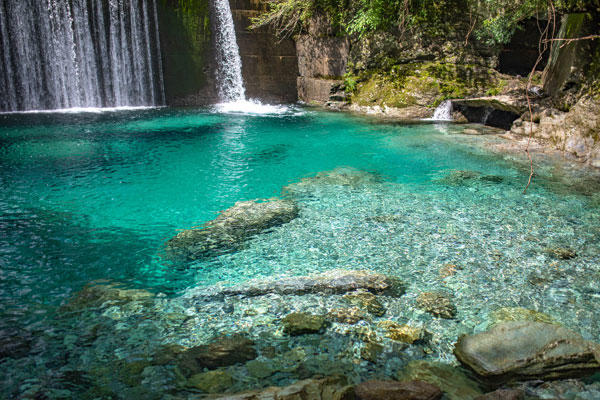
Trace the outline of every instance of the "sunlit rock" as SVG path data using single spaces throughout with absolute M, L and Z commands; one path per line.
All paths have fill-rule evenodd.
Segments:
M 321 274 L 270 279 L 252 280 L 247 282 L 240 286 L 228 287 L 197 288 L 190 291 L 188 296 L 208 298 L 228 296 L 241 296 L 250 297 L 266 295 L 272 293 L 285 295 L 322 294 L 341 294 L 360 289 L 376 294 L 394 297 L 401 297 L 405 291 L 405 284 L 396 277 L 368 271 L 334 269 Z
M 360 289 L 353 292 L 344 295 L 342 299 L 346 302 L 354 306 L 356 306 L 362 309 L 366 309 L 370 313 L 376 316 L 381 316 L 385 314 L 386 310 L 384 306 L 380 302 L 374 294 L 364 289 Z
M 299 312 L 290 314 L 283 318 L 282 322 L 285 332 L 292 336 L 314 333 L 319 333 L 325 330 L 327 326 L 327 321 L 324 316 L 314 315 Z
M 448 294 L 433 292 L 423 292 L 417 298 L 416 303 L 418 308 L 433 315 L 433 316 L 447 319 L 451 319 L 455 317 L 457 313 L 456 308 Z
M 520 307 L 505 307 L 496 310 L 490 313 L 490 319 L 492 324 L 496 324 L 513 321 L 527 321 L 548 323 L 550 324 L 557 323 L 555 319 L 544 313 Z
M 377 325 L 386 330 L 386 336 L 391 339 L 397 341 L 409 344 L 414 344 L 412 343 L 423 341 L 426 335 L 426 331 L 421 327 L 416 327 L 409 325 L 405 325 L 399 324 L 393 321 L 382 321 Z
M 518 380 L 555 379 L 584 376 L 600 370 L 599 356 L 600 350 L 598 344 L 584 340 L 580 335 L 559 325 L 528 321 L 516 321 L 499 324 L 486 332 L 459 337 L 454 352 L 459 361 L 470 368 L 483 379 L 493 383 L 501 383 Z

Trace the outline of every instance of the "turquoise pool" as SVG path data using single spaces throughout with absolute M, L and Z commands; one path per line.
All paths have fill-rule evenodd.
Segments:
M 600 341 L 600 179 L 591 171 L 570 171 L 557 160 L 536 158 L 538 176 L 527 194 L 523 194 L 529 167 L 522 158 L 490 152 L 483 144 L 501 140 L 494 135 L 466 136 L 459 125 L 423 123 L 403 124 L 293 107 L 267 116 L 167 108 L 94 114 L 17 114 L 0 116 L 0 330 L 8 336 L 26 332 L 28 349 L 19 359 L 5 358 L 0 367 L 8 373 L 3 386 L 15 397 L 39 387 L 58 395 L 95 398 L 86 391 L 111 374 L 104 366 L 153 352 L 158 343 L 198 344 L 218 334 L 242 331 L 261 339 L 277 332 L 276 321 L 289 310 L 329 310 L 337 300 L 307 295 L 290 302 L 282 297 L 235 300 L 235 312 L 221 307 L 222 300 L 192 304 L 191 294 L 214 285 L 239 285 L 250 279 L 318 274 L 334 269 L 367 270 L 397 277 L 407 285 L 404 297 L 385 303 L 388 318 L 424 326 L 433 335 L 427 346 L 409 348 L 375 366 L 364 360 L 353 364 L 353 376 L 391 375 L 404 362 L 425 357 L 453 364 L 451 348 L 458 335 L 485 329 L 490 312 L 503 307 L 520 307 L 543 312 L 589 339 Z M 239 201 L 291 196 L 299 204 L 299 218 L 254 237 L 236 251 L 197 261 L 175 262 L 165 256 L 164 243 L 181 230 L 204 224 Z M 118 283 L 122 289 L 145 289 L 156 297 L 150 308 L 94 310 L 83 316 L 63 315 L 60 307 L 87 284 L 100 279 Z M 436 319 L 410 306 L 422 291 L 450 292 L 459 314 L 455 320 Z M 367 182 L 349 185 L 321 184 L 292 194 L 283 188 L 323 172 L 339 169 L 374 177 Z M 134 396 L 141 387 L 153 393 L 176 392 L 178 387 L 150 366 L 143 373 L 153 377 L 109 387 L 121 396 Z M 231 390 L 289 382 L 300 377 L 291 373 L 254 380 L 238 379 Z M 329 347 L 349 350 L 356 344 L 335 325 Z M 105 329 L 87 343 L 78 341 L 99 319 Z M 80 371 L 80 381 L 54 379 L 66 371 Z M 555 248 L 571 249 L 577 256 L 567 259 L 556 256 Z M 197 323 L 176 327 L 166 315 Z M 243 377 L 246 372 L 236 366 L 231 375 Z M 444 276 L 439 270 L 449 264 L 456 265 Z

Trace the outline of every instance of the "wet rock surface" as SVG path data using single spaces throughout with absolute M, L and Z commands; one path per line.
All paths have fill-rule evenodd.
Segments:
M 599 349 L 597 344 L 583 339 L 579 334 L 558 325 L 527 321 L 514 321 L 500 324 L 485 332 L 459 338 L 455 348 L 455 354 L 459 361 L 470 368 L 480 377 L 492 383 L 503 383 L 517 380 L 556 379 L 587 375 L 600 370 L 600 365 L 598 361 Z
M 564 260 L 569 260 L 574 258 L 577 257 L 577 253 L 572 249 L 564 247 L 550 247 L 545 249 L 545 252 L 552 257 L 557 259 Z
M 273 293 L 283 295 L 328 294 L 341 294 L 360 289 L 376 294 L 398 297 L 405 293 L 404 284 L 397 278 L 369 271 L 359 271 L 336 269 L 324 273 L 310 276 L 301 276 L 276 279 L 266 279 L 249 281 L 243 285 L 231 287 L 216 287 L 199 290 L 193 293 L 194 296 L 207 298 L 229 296 L 244 296 L 248 297 L 261 296 Z
M 292 313 L 283 318 L 282 323 L 285 332 L 292 336 L 296 336 L 298 335 L 322 332 L 327 326 L 327 319 L 323 316 L 313 315 L 306 313 Z
M 30 333 L 27 330 L 6 327 L 4 328 L 0 328 L 0 359 L 7 358 L 14 358 L 16 359 L 25 356 L 30 352 L 32 344 L 32 338 Z
M 457 313 L 457 310 L 448 294 L 437 292 L 426 292 L 420 294 L 417 298 L 416 303 L 417 307 L 433 315 L 433 316 L 447 319 L 451 319 L 455 317 Z
M 90 308 L 100 307 L 104 305 L 109 305 L 122 304 L 134 302 L 146 302 L 151 301 L 154 296 L 151 292 L 141 289 L 126 289 L 121 287 L 118 283 L 109 281 L 99 280 L 91 283 L 87 285 L 74 295 L 66 304 L 62 306 L 61 311 L 68 312 L 81 311 Z
M 525 400 L 525 394 L 522 390 L 516 389 L 498 389 L 498 390 L 491 392 L 485 394 L 477 397 L 475 400 Z
M 468 375 L 468 371 L 446 364 L 434 362 L 422 361 L 411 361 L 404 369 L 399 372 L 398 377 L 399 380 L 418 380 L 426 382 L 439 388 L 444 392 L 446 397 L 452 400 L 472 400 L 483 393 L 482 389 L 474 379 Z
M 186 375 L 192 375 L 201 372 L 204 368 L 211 369 L 233 365 L 255 359 L 258 355 L 255 349 L 253 341 L 244 336 L 239 334 L 229 336 L 225 336 L 214 339 L 211 343 L 190 348 L 185 348 L 177 346 L 171 346 L 163 347 L 162 354 L 158 354 L 154 361 L 175 362 Z
M 384 306 L 380 302 L 374 294 L 364 289 L 359 289 L 359 290 L 349 293 L 343 296 L 343 300 L 349 304 L 356 306 L 362 309 L 366 309 L 370 313 L 376 316 L 381 316 L 385 314 L 386 310 Z
M 257 234 L 289 222 L 297 217 L 299 213 L 298 205 L 294 202 L 289 200 L 274 199 L 265 201 L 244 201 L 238 202 L 232 207 L 224 211 L 214 220 L 207 223 L 200 229 L 192 229 L 183 231 L 167 242 L 166 247 L 167 255 L 174 258 L 182 258 L 192 260 L 215 256 L 223 252 L 235 250 L 241 246 L 244 241 Z
M 231 376 L 225 371 L 217 370 L 196 374 L 189 378 L 186 385 L 189 387 L 195 388 L 207 393 L 220 393 L 231 387 L 233 380 Z
M 349 167 L 339 167 L 330 171 L 323 171 L 318 173 L 314 176 L 304 178 L 297 182 L 288 185 L 283 188 L 283 194 L 295 195 L 310 194 L 317 190 L 323 186 L 343 186 L 353 188 L 357 188 L 365 185 L 381 183 L 383 179 L 380 175 L 370 172 L 364 171 Z
M 423 328 L 419 327 L 415 327 L 408 325 L 402 325 L 397 323 L 393 321 L 381 321 L 378 325 L 386 330 L 386 336 L 392 340 L 399 341 L 404 343 L 411 344 L 424 340 L 426 336 L 426 332 Z
M 285 387 L 270 387 L 262 390 L 258 390 L 223 396 L 212 396 L 206 397 L 206 399 L 217 400 L 296 400 L 300 399 L 305 400 L 351 400 L 350 395 L 345 395 L 347 392 L 345 379 L 341 377 L 328 377 L 321 379 L 308 379 L 300 381 Z
M 489 315 L 493 325 L 505 322 L 514 321 L 527 321 L 548 323 L 549 324 L 556 323 L 556 320 L 550 316 L 544 313 L 520 307 L 505 307 L 494 311 Z
M 408 381 L 404 382 L 376 380 L 370 380 L 357 385 L 354 390 L 356 400 L 436 400 L 441 399 L 443 394 L 441 390 L 435 386 L 422 381 Z
M 465 170 L 452 170 L 443 177 L 436 180 L 437 183 L 450 186 L 465 186 L 478 183 L 481 184 L 498 184 L 503 182 L 504 178 L 500 176 L 483 174 L 477 171 Z

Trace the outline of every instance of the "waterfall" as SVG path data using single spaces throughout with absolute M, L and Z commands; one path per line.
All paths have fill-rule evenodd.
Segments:
M 221 101 L 226 102 L 241 102 L 245 101 L 245 90 L 242 77 L 242 64 L 235 34 L 235 30 L 229 0 L 214 0 L 214 23 L 215 47 L 217 67 L 216 73 L 218 93 Z
M 451 100 L 443 100 L 440 104 L 435 110 L 433 115 L 432 120 L 441 121 L 452 121 L 452 111 L 453 109 Z
M 157 105 L 164 103 L 164 97 L 155 0 L 2 0 L 0 6 L 0 111 L 11 111 L 92 107 L 111 107 Z

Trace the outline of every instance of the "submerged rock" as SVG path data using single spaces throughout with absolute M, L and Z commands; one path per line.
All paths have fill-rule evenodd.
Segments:
M 176 363 L 184 374 L 188 376 L 201 372 L 204 368 L 209 369 L 215 369 L 220 367 L 224 367 L 246 362 L 255 359 L 258 355 L 254 347 L 254 342 L 240 334 L 218 337 L 210 343 L 190 348 L 174 345 L 163 346 L 159 352 L 154 358 L 154 362 L 158 364 Z
M 476 183 L 484 184 L 489 183 L 497 184 L 503 182 L 504 178 L 500 176 L 494 175 L 485 175 L 477 171 L 463 170 L 452 170 L 445 176 L 435 181 L 440 184 L 451 186 L 464 186 Z
M 495 391 L 487 393 L 474 399 L 477 400 L 525 400 L 525 395 L 523 391 L 518 389 L 499 389 Z
M 30 351 L 32 338 L 29 332 L 22 329 L 8 328 L 9 327 L 0 329 L 0 360 L 4 358 L 12 358 L 17 359 L 26 356 Z
M 456 308 L 447 294 L 434 292 L 423 292 L 416 299 L 417 307 L 435 316 L 447 319 L 451 319 L 455 317 L 457 312 Z
M 169 256 L 179 258 L 183 257 L 191 260 L 214 256 L 224 252 L 235 250 L 247 239 L 266 230 L 289 222 L 297 217 L 300 210 L 294 201 L 276 199 L 266 201 L 248 201 L 238 202 L 232 207 L 224 211 L 214 220 L 207 223 L 200 229 L 192 229 L 183 231 L 167 242 L 166 249 Z
M 232 395 L 206 397 L 207 399 L 216 400 L 319 400 L 352 400 L 351 393 L 348 393 L 348 388 L 344 377 L 328 377 L 321 379 L 310 379 L 299 381 L 291 385 L 284 387 L 271 387 L 264 389 L 245 392 Z
M 366 360 L 373 363 L 376 363 L 379 357 L 384 351 L 384 347 L 382 344 L 375 342 L 366 342 L 361 349 L 360 355 L 362 359 Z
M 228 287 L 215 287 L 207 289 L 201 288 L 190 292 L 190 296 L 210 298 L 228 296 L 242 296 L 249 297 L 260 296 L 273 293 L 284 295 L 327 294 L 342 294 L 359 289 L 363 289 L 373 293 L 396 297 L 401 296 L 405 290 L 404 284 L 398 278 L 368 271 L 359 271 L 335 269 L 318 275 L 289 277 L 277 279 L 251 280 L 240 286 Z
M 328 312 L 327 317 L 329 320 L 340 323 L 349 324 L 355 324 L 361 320 L 368 319 L 368 316 L 360 308 L 356 307 L 351 307 L 347 308 L 343 308 L 333 309 Z
M 472 400 L 483 393 L 477 382 L 472 379 L 461 369 L 446 364 L 423 361 L 411 361 L 398 375 L 398 380 L 418 380 L 426 382 L 440 388 L 450 400 Z
M 225 371 L 219 370 L 210 371 L 196 374 L 189 378 L 186 385 L 189 387 L 195 388 L 207 393 L 220 393 L 231 387 L 233 383 L 233 377 Z
M 552 317 L 544 313 L 519 307 L 505 307 L 494 311 L 490 314 L 490 318 L 493 325 L 505 322 L 514 321 L 528 321 L 548 323 L 558 323 Z
M 106 303 L 113 305 L 118 304 L 122 304 L 132 302 L 146 302 L 153 299 L 154 294 L 142 289 L 125 289 L 120 287 L 117 283 L 101 280 L 90 283 L 73 296 L 68 303 L 62 306 L 61 310 L 67 312 L 99 307 Z
M 319 333 L 325 330 L 327 326 L 327 322 L 324 316 L 315 315 L 299 312 L 290 314 L 283 318 L 282 323 L 284 327 L 284 331 L 292 336 L 296 336 L 302 334 Z
M 354 188 L 364 185 L 380 183 L 384 180 L 380 175 L 365 171 L 363 171 L 350 167 L 339 167 L 329 171 L 322 171 L 311 177 L 302 178 L 299 182 L 291 183 L 283 188 L 283 193 L 293 195 L 310 193 L 319 187 L 324 186 L 342 186 Z
M 439 277 L 442 279 L 455 275 L 458 271 L 462 270 L 463 268 L 454 264 L 446 264 L 440 268 L 439 271 Z
M 598 344 L 584 340 L 580 335 L 559 325 L 528 321 L 516 321 L 499 324 L 486 332 L 460 337 L 456 345 L 454 352 L 459 361 L 473 370 L 478 375 L 491 383 L 503 383 L 517 380 L 554 379 L 583 376 L 600 370 L 599 356 L 600 350 Z
M 351 293 L 344 295 L 342 299 L 350 304 L 366 310 L 370 313 L 376 316 L 381 316 L 385 314 L 386 310 L 384 306 L 382 305 L 374 294 L 368 291 L 363 289 L 359 289 Z
M 409 381 L 405 382 L 391 381 L 372 380 L 363 382 L 355 387 L 354 392 L 357 400 L 436 400 L 441 398 L 443 394 L 441 390 L 435 386 L 426 382 L 420 381 Z
M 424 329 L 420 327 L 415 327 L 408 325 L 402 325 L 397 323 L 393 321 L 381 321 L 378 325 L 383 328 L 387 330 L 386 336 L 391 339 L 397 341 L 404 342 L 402 343 L 412 344 L 416 342 L 422 341 L 425 339 L 426 333 Z
M 568 260 L 577 257 L 577 255 L 575 251 L 569 248 L 561 247 L 550 247 L 552 248 L 547 248 L 546 247 L 545 252 L 551 256 L 551 257 L 563 260 Z

